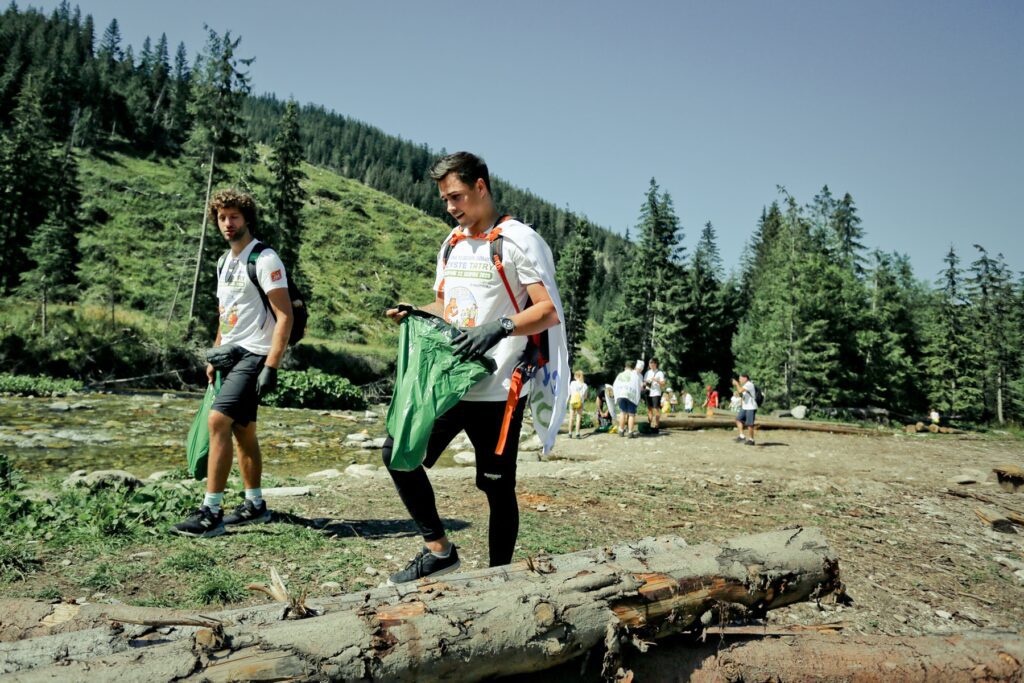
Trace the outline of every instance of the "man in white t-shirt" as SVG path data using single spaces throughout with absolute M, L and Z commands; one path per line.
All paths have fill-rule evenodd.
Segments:
M 748 375 L 741 374 L 738 381 L 733 378 L 732 383 L 740 398 L 740 409 L 736 419 L 737 433 L 736 442 L 744 442 L 751 446 L 755 445 L 754 437 L 756 412 L 758 407 L 756 400 L 756 390 Z M 744 438 L 744 429 L 746 429 L 746 438 Z
M 650 425 L 653 430 L 658 430 L 661 413 L 660 404 L 663 391 L 666 384 L 666 378 L 664 373 L 659 370 L 657 359 L 653 358 L 649 362 L 649 368 L 645 374 L 643 379 L 644 385 L 647 389 L 647 406 L 648 420 Z
M 442 244 L 437 259 L 434 302 L 420 308 L 464 330 L 453 343 L 455 353 L 469 360 L 487 356 L 495 361 L 498 371 L 474 385 L 453 408 L 435 420 L 423 466 L 410 472 L 390 469 L 392 440 L 389 436 L 382 450 L 383 460 L 408 511 L 423 536 L 425 546 L 406 568 L 390 576 L 389 583 L 396 584 L 454 571 L 460 564 L 456 547 L 449 541 L 437 511 L 433 490 L 426 473 L 457 434 L 465 430 L 476 451 L 476 486 L 486 493 L 490 509 L 489 534 L 490 566 L 511 563 L 518 533 L 519 513 L 515 490 L 516 462 L 523 413 L 530 382 L 521 388 L 519 402 L 513 405 L 510 421 L 504 419 L 515 369 L 527 346 L 527 338 L 560 323 L 557 308 L 545 284 L 540 263 L 550 262 L 550 249 L 530 227 L 497 212 L 491 192 L 489 172 L 482 159 L 465 151 L 440 158 L 429 171 L 449 212 L 459 225 Z M 500 234 L 505 283 L 493 260 L 491 238 Z M 397 307 L 388 310 L 386 315 L 398 323 L 408 314 Z M 505 446 L 501 456 L 495 452 L 507 424 Z
M 202 506 L 186 520 L 172 527 L 171 533 L 194 537 L 216 536 L 225 532 L 225 526 L 268 522 L 271 516 L 261 491 L 262 459 L 256 432 L 259 398 L 276 388 L 277 371 L 287 346 L 294 319 L 286 272 L 278 255 L 255 239 L 251 231 L 257 224 L 255 203 L 250 196 L 233 189 L 225 189 L 214 194 L 207 210 L 228 243 L 230 250 L 217 262 L 219 321 L 214 347 L 208 351 L 207 378 L 212 385 L 217 371 L 221 373 L 221 387 L 210 410 L 208 421 L 209 449 L 207 472 L 207 490 Z M 233 459 L 232 436 L 238 445 L 238 463 L 245 489 L 245 501 L 226 517 L 222 508 L 225 487 Z M 249 277 L 248 266 L 252 254 L 259 287 Z M 267 295 L 265 305 L 260 288 Z

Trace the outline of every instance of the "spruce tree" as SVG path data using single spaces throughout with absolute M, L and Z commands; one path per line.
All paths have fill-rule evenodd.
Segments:
M 556 277 L 566 319 L 564 321 L 568 345 L 570 364 L 575 364 L 577 353 L 586 335 L 590 286 L 595 268 L 594 253 L 588 224 L 568 213 L 571 234 L 562 250 L 556 269 Z
M 1022 340 L 1015 325 L 1014 292 L 1011 274 L 1002 255 L 991 257 L 982 245 L 974 244 L 980 256 L 971 264 L 971 276 L 967 283 L 972 305 L 972 320 L 969 328 L 973 333 L 972 350 L 977 354 L 972 365 L 979 369 L 978 383 L 984 410 L 980 418 L 987 420 L 994 419 L 1001 425 L 1006 423 L 1007 387 L 1009 378 L 1016 368 Z
M 42 110 L 40 90 L 31 78 L 23 87 L 12 115 L 13 123 L 11 128 L 0 133 L 0 244 L 4 245 L 0 253 L 0 292 L 6 292 L 17 286 L 20 274 L 31 266 L 25 252 L 34 231 L 46 218 L 51 200 L 50 191 L 54 184 L 56 169 L 46 121 Z
M 302 210 L 307 195 L 300 182 L 307 178 L 302 169 L 303 151 L 300 138 L 298 107 L 294 101 L 290 101 L 281 120 L 280 130 L 274 142 L 268 165 L 273 178 L 270 189 L 269 220 L 260 229 L 268 241 L 281 256 L 289 271 L 289 276 L 298 280 L 298 256 L 302 235 Z
M 925 330 L 925 383 L 930 404 L 946 415 L 975 420 L 981 413 L 979 403 L 981 395 L 973 361 L 977 358 L 969 330 L 971 313 L 965 292 L 960 260 L 952 246 L 944 259 L 946 266 L 937 282 L 939 289 L 934 293 L 930 319 Z

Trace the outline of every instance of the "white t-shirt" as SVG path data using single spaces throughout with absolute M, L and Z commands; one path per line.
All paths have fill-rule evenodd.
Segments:
M 490 244 L 486 239 L 470 238 L 460 240 L 451 251 L 446 266 L 442 263 L 447 237 L 438 253 L 434 291 L 444 296 L 444 319 L 452 325 L 463 328 L 513 316 L 516 312 L 509 295 L 491 259 Z M 503 401 L 507 399 L 512 374 L 521 357 L 527 342 L 526 336 L 512 336 L 503 339 L 485 354 L 496 362 L 498 371 L 476 383 L 462 398 L 466 401 Z M 502 239 L 502 261 L 506 277 L 521 310 L 525 307 L 528 299 L 527 285 L 543 281 L 536 267 L 512 239 Z M 521 397 L 529 394 L 528 382 L 520 392 Z
M 585 401 L 588 393 L 588 386 L 583 382 L 579 382 L 574 379 L 570 382 L 568 394 L 571 408 L 571 399 L 574 394 L 579 394 L 581 401 Z
M 755 399 L 756 394 L 754 385 L 751 381 L 747 381 L 742 387 L 741 404 L 741 410 L 756 410 L 758 406 Z
M 688 392 L 684 397 L 684 410 L 692 410 L 694 403 L 693 397 Z
M 644 382 L 649 382 L 649 395 L 652 397 L 659 397 L 662 393 L 662 386 L 661 382 L 665 382 L 665 374 L 660 370 L 648 370 L 644 377 Z
M 266 356 L 270 352 L 276 320 L 263 303 L 256 287 L 249 278 L 247 261 L 250 253 L 258 242 L 254 238 L 236 258 L 229 250 L 218 273 L 218 285 L 217 290 L 221 344 L 236 344 L 255 354 Z M 256 273 L 264 292 L 288 287 L 288 282 L 284 266 L 276 252 L 268 248 L 260 254 L 256 264 Z
M 633 370 L 625 370 L 618 375 L 615 380 L 613 386 L 613 391 L 615 400 L 626 399 L 635 404 L 639 404 L 641 393 L 641 382 L 639 373 Z

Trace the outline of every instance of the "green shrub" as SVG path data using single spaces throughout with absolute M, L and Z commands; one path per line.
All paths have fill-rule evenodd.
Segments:
M 32 396 L 42 396 L 61 395 L 81 391 L 83 386 L 81 382 L 65 379 L 56 379 L 44 376 L 17 375 L 8 373 L 0 373 L 0 393 L 22 394 Z
M 361 390 L 343 377 L 328 374 L 314 369 L 302 371 L 280 371 L 277 389 L 262 400 L 265 404 L 277 407 L 328 409 L 363 409 L 366 405 L 365 398 Z

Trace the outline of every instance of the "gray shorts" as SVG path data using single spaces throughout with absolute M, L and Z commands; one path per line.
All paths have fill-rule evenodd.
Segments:
M 243 427 L 256 420 L 259 401 L 256 392 L 256 380 L 266 361 L 266 356 L 259 355 L 243 350 L 241 357 L 229 370 L 221 370 L 221 388 L 211 408 L 233 419 L 235 423 Z
M 745 410 L 741 409 L 737 415 L 737 421 L 748 427 L 752 427 L 755 423 L 756 409 L 747 409 Z

